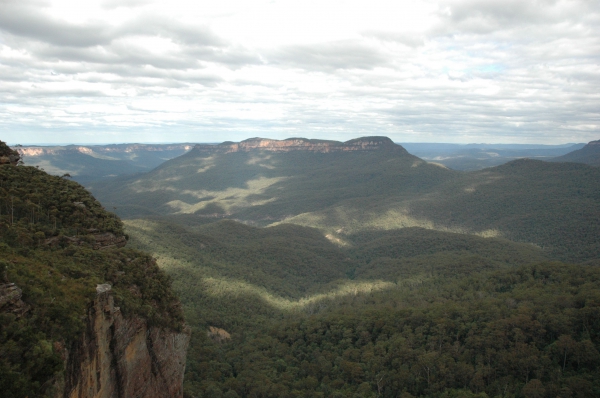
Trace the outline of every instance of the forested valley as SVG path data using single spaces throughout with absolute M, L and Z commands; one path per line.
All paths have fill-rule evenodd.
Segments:
M 3 168 L 2 219 L 7 227 L 3 236 L 8 277 L 26 285 L 28 263 L 64 265 L 35 272 L 49 286 L 80 282 L 68 300 L 38 301 L 38 308 L 68 307 L 61 316 L 44 320 L 39 339 L 51 341 L 59 327 L 77 329 L 78 300 L 89 293 L 86 286 L 111 280 L 126 311 L 139 312 L 174 329 L 182 328 L 182 318 L 193 329 L 184 382 L 185 397 L 600 397 L 600 169 L 589 165 L 522 159 L 474 172 L 460 172 L 420 159 L 384 137 L 369 137 L 345 142 L 293 139 L 283 141 L 252 139 L 239 143 L 199 146 L 147 173 L 92 183 L 87 187 L 101 203 L 124 220 L 107 211 L 76 183 L 27 167 Z M 91 230 L 128 238 L 128 248 L 102 252 L 94 251 Z M 130 288 L 132 274 L 144 279 L 130 253 L 150 253 L 139 264 L 155 264 L 143 269 L 152 276 L 137 297 Z M 27 181 L 52 179 L 53 188 L 45 196 L 10 173 L 28 173 Z M 13 357 L 25 351 L 14 327 L 3 339 L 17 342 Z M 17 374 L 16 364 L 0 359 L 3 369 Z M 38 250 L 49 238 L 58 242 L 53 248 Z M 90 244 L 68 245 L 71 237 Z M 51 207 L 52 197 L 68 205 Z M 28 384 L 40 389 L 42 376 Z M 172 305 L 177 295 L 183 308 Z
M 599 349 L 600 292 L 598 288 L 600 241 L 600 170 L 586 165 L 521 159 L 493 168 L 464 174 L 428 163 L 382 140 L 381 151 L 331 152 L 253 150 L 229 152 L 230 142 L 214 148 L 197 148 L 143 176 L 109 186 L 97 185 L 91 189 L 123 216 L 133 246 L 151 252 L 173 280 L 173 287 L 183 302 L 186 320 L 194 329 L 185 382 L 188 397 L 576 397 L 600 396 Z M 301 145 L 323 145 L 306 139 Z

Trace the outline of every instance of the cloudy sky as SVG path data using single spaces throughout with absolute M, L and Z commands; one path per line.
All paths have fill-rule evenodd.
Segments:
M 430 1 L 366 0 L 226 0 L 212 1 L 168 0 L 0 0 L 0 139 L 12 143 L 217 142 L 258 136 L 272 138 L 303 137 L 345 140 L 365 135 L 386 135 L 399 142 L 568 143 L 600 139 L 600 0 L 438 0 Z

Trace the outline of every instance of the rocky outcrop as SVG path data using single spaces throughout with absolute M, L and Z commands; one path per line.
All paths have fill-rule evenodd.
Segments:
M 58 236 L 49 238 L 44 241 L 44 245 L 52 247 L 72 245 L 77 246 L 90 246 L 96 250 L 101 250 L 124 247 L 127 243 L 127 238 L 124 236 L 117 236 L 112 233 L 101 233 L 81 237 L 75 236 Z
M 17 165 L 21 159 L 21 155 L 16 151 L 7 146 L 3 141 L 0 141 L 0 165 L 6 164 Z
M 588 142 L 586 146 L 589 147 L 600 148 L 600 140 L 595 140 L 597 141 L 592 141 Z
M 95 242 L 92 247 L 97 250 L 100 249 L 100 250 L 120 247 L 124 247 L 126 245 L 127 241 L 125 236 L 116 236 L 111 233 L 106 233 L 102 234 L 98 234 L 94 235 Z
M 221 343 L 231 339 L 231 334 L 224 330 L 224 329 L 212 326 L 210 326 L 207 332 L 207 336 L 217 343 Z
M 81 339 L 69 350 L 63 396 L 69 398 L 153 398 L 182 397 L 186 353 L 190 337 L 189 331 L 179 332 L 149 325 L 145 319 L 138 316 L 125 317 L 114 303 L 110 285 L 104 284 L 97 286 L 97 296 L 88 312 L 86 329 Z
M 0 311 L 6 313 L 12 313 L 18 316 L 21 316 L 29 310 L 29 306 L 21 300 L 22 296 L 22 290 L 13 283 L 5 283 L 0 285 Z
M 257 150 L 276 152 L 306 151 L 323 153 L 357 151 L 367 151 L 384 150 L 401 151 L 406 152 L 403 147 L 393 143 L 388 137 L 364 137 L 344 142 L 319 140 L 313 140 L 302 138 L 293 138 L 282 140 L 278 140 L 259 138 L 251 138 L 238 143 L 227 142 L 217 145 L 196 145 L 193 150 L 197 152 L 210 153 L 218 153 L 247 152 Z

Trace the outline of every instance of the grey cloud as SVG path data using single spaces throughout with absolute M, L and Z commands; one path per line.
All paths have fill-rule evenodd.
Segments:
M 36 40 L 59 46 L 89 47 L 101 45 L 107 45 L 119 38 L 135 35 L 168 37 L 179 43 L 219 47 L 228 44 L 204 26 L 185 25 L 178 21 L 150 14 L 143 15 L 127 22 L 121 26 L 114 28 L 107 24 L 87 22 L 83 25 L 72 24 L 49 16 L 30 3 L 24 3 L 13 1 L 2 1 L 0 5 L 0 29 L 15 35 L 36 39 Z
M 312 45 L 298 45 L 283 47 L 269 54 L 268 58 L 271 63 L 285 65 L 315 71 L 330 71 L 342 69 L 369 69 L 386 64 L 388 60 L 385 56 L 371 46 L 351 41 L 341 41 L 328 43 Z
M 44 14 L 30 4 L 13 1 L 4 1 L 0 3 L 0 29 L 15 35 L 28 37 L 41 41 L 61 45 L 84 47 L 110 43 L 111 35 L 107 27 L 100 24 L 87 24 L 84 26 L 79 26 L 54 19 Z
M 259 64 L 263 62 L 258 54 L 236 45 L 231 45 L 216 35 L 207 27 L 186 25 L 174 20 L 151 15 L 142 15 L 116 28 L 99 25 L 74 26 L 51 18 L 41 12 L 27 6 L 9 2 L 0 5 L 0 30 L 12 34 L 9 36 L 5 35 L 5 41 L 15 48 L 25 48 L 40 61 L 49 62 L 65 61 L 98 64 L 118 64 L 134 66 L 152 65 L 157 68 L 168 69 L 197 69 L 203 67 L 203 62 L 212 62 L 222 64 L 232 68 L 237 68 L 250 64 Z M 132 46 L 126 42 L 127 38 L 136 36 L 157 37 L 167 38 L 178 44 L 179 48 L 170 54 L 156 54 L 143 48 Z M 35 38 L 35 42 L 25 38 Z
M 384 31 L 372 30 L 362 32 L 362 36 L 368 38 L 374 38 L 382 41 L 386 41 L 399 43 L 409 47 L 418 47 L 424 44 L 425 37 L 419 34 L 412 34 L 396 32 Z
M 196 68 L 200 67 L 199 60 L 179 57 L 176 55 L 154 54 L 142 48 L 137 48 L 121 43 L 114 43 L 109 47 L 99 47 L 79 48 L 69 47 L 39 46 L 33 50 L 37 56 L 47 60 L 52 60 L 56 62 L 63 61 L 67 61 L 97 64 L 107 64 L 137 66 L 151 65 L 158 68 L 171 69 L 181 69 Z
M 565 2 L 554 0 L 537 0 L 531 1 L 513 0 L 497 1 L 475 0 L 451 0 L 442 3 L 438 15 L 441 19 L 442 23 L 434 29 L 434 33 L 465 33 L 488 34 L 496 31 L 520 27 L 532 28 L 536 25 L 545 25 L 568 22 L 579 24 L 593 21 L 597 16 L 600 6 L 598 2 L 584 0 Z M 591 20 L 585 21 L 591 16 Z
M 172 39 L 176 42 L 183 43 L 189 45 L 195 45 L 219 47 L 226 46 L 226 42 L 215 34 L 208 28 L 204 26 L 189 25 L 173 19 L 168 19 L 158 15 L 146 14 L 129 21 L 123 25 L 114 30 L 114 38 L 133 35 L 160 36 Z
M 125 8 L 133 8 L 149 4 L 152 1 L 148 0 L 106 0 L 102 2 L 102 7 L 106 9 L 114 9 L 122 7 Z
M 212 74 L 203 73 L 196 70 L 185 71 L 150 68 L 141 68 L 133 69 L 125 65 L 114 64 L 112 65 L 105 65 L 95 69 L 96 72 L 117 75 L 123 78 L 144 78 L 165 79 L 169 79 L 194 83 L 199 83 L 205 85 L 212 86 L 224 80 L 219 76 Z
M 226 47 L 217 48 L 213 47 L 193 46 L 186 47 L 183 51 L 186 56 L 203 61 L 214 62 L 224 64 L 231 68 L 236 68 L 248 65 L 258 65 L 264 63 L 258 53 L 252 52 L 240 46 L 231 45 Z

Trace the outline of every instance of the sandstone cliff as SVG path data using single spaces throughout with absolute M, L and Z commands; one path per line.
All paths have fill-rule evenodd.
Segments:
M 198 152 L 209 153 L 219 153 L 246 152 L 254 150 L 260 150 L 274 152 L 306 151 L 323 153 L 336 152 L 385 150 L 400 151 L 406 152 L 402 147 L 393 143 L 389 138 L 385 137 L 373 136 L 375 137 L 364 137 L 344 142 L 320 140 L 313 140 L 302 138 L 293 138 L 282 140 L 278 140 L 259 138 L 251 138 L 238 143 L 227 142 L 217 145 L 196 145 L 193 150 Z
M 124 317 L 119 308 L 115 306 L 110 285 L 104 284 L 97 287 L 97 296 L 88 312 L 86 330 L 81 338 L 66 355 L 67 361 L 63 398 L 137 398 L 182 397 L 186 352 L 190 337 L 189 331 L 185 330 L 181 333 L 149 325 L 146 320 L 138 316 Z
M 18 398 L 46 397 L 69 398 L 182 397 L 185 358 L 189 337 L 183 319 L 181 304 L 171 289 L 170 281 L 147 253 L 123 247 L 127 242 L 122 223 L 114 214 L 108 212 L 81 185 L 63 178 L 52 176 L 34 167 L 0 165 L 0 202 L 11 211 L 0 211 L 0 395 Z M 0 157 L 16 154 L 0 140 Z M 106 282 L 95 290 L 98 280 Z
M 54 155 L 69 152 L 76 152 L 89 155 L 103 155 L 108 156 L 111 154 L 128 153 L 143 152 L 152 152 L 179 151 L 185 152 L 191 149 L 194 144 L 158 144 L 154 145 L 148 144 L 124 144 L 102 145 L 90 145 L 86 146 L 80 145 L 56 146 L 29 146 L 19 147 L 17 150 L 19 154 L 28 158 L 41 156 Z
M 0 165 L 7 164 L 17 165 L 21 159 L 21 155 L 16 151 L 7 146 L 4 142 L 0 141 Z

